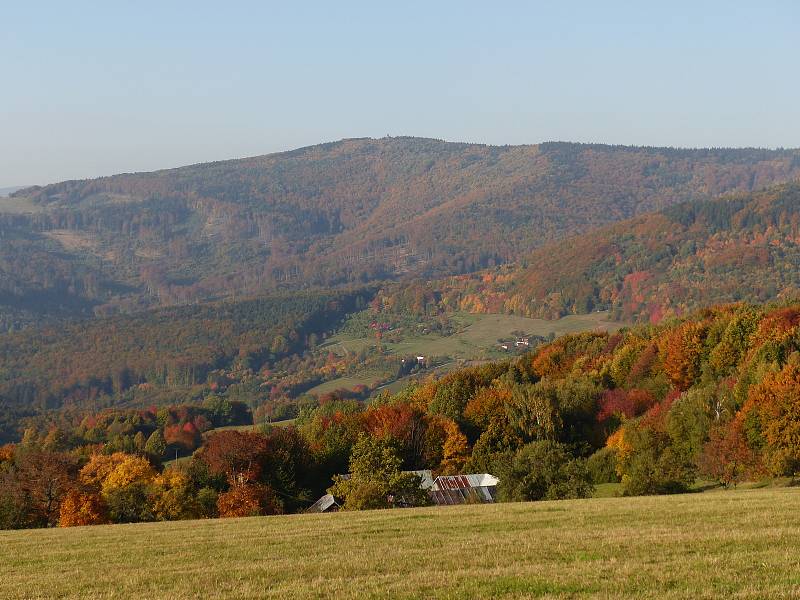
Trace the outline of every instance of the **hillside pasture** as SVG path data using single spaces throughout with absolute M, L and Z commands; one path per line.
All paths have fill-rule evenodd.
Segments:
M 477 360 L 499 355 L 497 339 L 512 337 L 513 331 L 523 331 L 527 334 L 546 337 L 552 333 L 556 337 L 566 334 L 592 330 L 615 331 L 623 327 L 625 323 L 610 321 L 608 312 L 596 312 L 588 314 L 571 315 L 555 320 L 522 317 L 517 315 L 456 313 L 451 318 L 461 326 L 461 331 L 449 336 L 408 333 L 397 343 L 384 343 L 385 348 L 398 355 L 446 356 L 455 359 Z M 375 341 L 371 338 L 354 338 L 341 333 L 330 338 L 324 346 L 335 353 L 356 352 L 374 345 Z
M 800 596 L 800 553 L 796 550 L 800 528 L 800 489 L 773 488 L 658 497 L 620 498 L 288 516 L 5 532 L 0 532 L 0 597 L 11 599 L 62 597 L 97 598 L 516 598 L 791 598 Z
M 512 331 L 523 331 L 527 334 L 548 337 L 552 332 L 556 337 L 569 333 L 595 330 L 616 331 L 626 324 L 610 321 L 607 311 L 580 315 L 572 315 L 556 320 L 528 318 L 515 315 L 456 313 L 451 318 L 460 325 L 460 331 L 450 336 L 443 336 L 436 334 L 407 334 L 397 343 L 384 343 L 384 348 L 398 356 L 418 355 L 445 358 L 446 362 L 434 370 L 441 374 L 460 366 L 464 361 L 481 361 L 491 359 L 502 359 L 510 354 L 498 348 L 498 339 L 511 337 Z M 327 381 L 310 389 L 309 393 L 317 395 L 341 389 L 351 389 L 358 385 L 371 386 L 387 376 L 385 372 L 365 371 Z M 356 352 L 375 346 L 374 338 L 356 338 L 340 333 L 328 339 L 323 347 L 341 356 L 346 352 Z M 389 388 L 392 392 L 398 391 L 410 380 L 419 376 L 411 376 L 392 382 L 379 389 Z
M 425 335 L 411 336 L 396 344 L 386 344 L 397 354 L 417 354 L 429 356 L 446 356 L 456 359 L 479 360 L 504 354 L 498 349 L 498 338 L 511 338 L 514 331 L 522 331 L 529 335 L 546 337 L 552 333 L 556 337 L 569 333 L 594 330 L 613 331 L 621 328 L 624 324 L 608 321 L 608 312 L 572 315 L 556 320 L 535 319 L 515 315 L 495 314 L 473 314 L 459 313 L 453 318 L 465 327 L 460 332 L 450 336 Z

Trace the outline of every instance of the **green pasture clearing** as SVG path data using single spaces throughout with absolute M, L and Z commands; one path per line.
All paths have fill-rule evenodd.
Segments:
M 398 343 L 385 342 L 384 347 L 396 356 L 414 356 L 439 357 L 450 360 L 436 371 L 445 372 L 459 365 L 457 361 L 471 360 L 501 359 L 512 355 L 498 348 L 498 339 L 511 337 L 511 331 L 523 331 L 529 335 L 547 336 L 552 332 L 556 337 L 569 333 L 595 330 L 614 331 L 624 326 L 624 323 L 609 321 L 607 312 L 597 312 L 584 315 L 572 315 L 556 320 L 535 319 L 512 315 L 457 313 L 450 317 L 464 328 L 460 332 L 446 337 L 435 334 L 408 334 Z M 370 386 L 384 378 L 385 374 L 368 371 L 325 382 L 309 390 L 312 395 L 331 392 L 337 389 L 350 389 L 360 384 Z M 374 346 L 375 338 L 353 338 L 341 333 L 328 339 L 323 347 L 342 356 L 345 351 L 354 352 Z M 403 378 L 385 386 L 394 392 L 404 387 L 410 378 Z
M 350 376 L 345 376 L 328 381 L 311 388 L 307 393 L 317 395 L 335 391 L 341 389 L 351 389 L 359 385 L 365 385 L 369 386 L 382 379 L 382 374 L 369 371 Z
M 795 598 L 800 596 L 800 489 L 772 488 L 656 497 L 617 498 L 346 513 L 0 532 L 0 597 L 11 599 L 56 597 L 99 598 L 495 598 Z
M 468 364 L 466 361 L 450 361 L 444 364 L 406 376 L 377 387 L 374 392 L 387 391 L 394 394 L 402 390 L 414 380 L 423 379 L 433 374 L 441 375 Z M 384 375 L 364 373 L 351 376 L 347 376 L 328 381 L 311 389 L 307 393 L 317 395 L 342 389 L 351 389 L 360 384 L 369 386 L 382 379 Z
M 392 394 L 396 394 L 404 389 L 412 382 L 422 380 L 434 374 L 440 376 L 456 369 L 467 366 L 469 363 L 462 361 L 451 361 L 433 368 L 421 371 L 418 373 L 406 376 L 386 384 L 377 388 L 374 393 L 386 391 Z
M 564 334 L 599 329 L 606 331 L 614 331 L 623 327 L 625 323 L 609 321 L 609 311 L 603 311 L 577 315 L 569 315 L 556 320 L 523 317 L 518 315 L 456 313 L 453 318 L 457 321 L 471 325 L 462 335 L 477 343 L 494 343 L 498 337 L 509 336 L 513 330 L 521 330 L 530 335 L 548 336 L 551 332 L 557 337 Z
M 445 356 L 456 359 L 482 359 L 504 354 L 498 349 L 497 339 L 511 337 L 512 331 L 523 331 L 527 334 L 547 337 L 551 332 L 557 337 L 564 334 L 600 329 L 611 332 L 620 328 L 625 324 L 609 321 L 607 312 L 596 312 L 583 315 L 572 315 L 556 320 L 535 319 L 513 315 L 456 313 L 451 318 L 465 327 L 461 332 L 445 337 L 434 334 L 408 334 L 399 343 L 384 343 L 386 348 L 399 355 Z M 351 338 L 341 334 L 331 338 L 326 345 L 333 351 L 345 349 L 354 352 L 374 344 L 374 340 L 370 338 Z
M 250 424 L 246 425 L 235 425 L 219 427 L 210 430 L 205 433 L 206 436 L 213 433 L 223 431 L 257 431 L 265 424 Z M 283 427 L 293 424 L 296 419 L 285 419 L 287 420 L 275 421 L 269 424 L 274 426 Z

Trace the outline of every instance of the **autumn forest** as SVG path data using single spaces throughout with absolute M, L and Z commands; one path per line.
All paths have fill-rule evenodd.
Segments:
M 300 513 L 328 492 L 347 510 L 430 504 L 414 471 L 431 470 L 433 474 L 490 473 L 498 477 L 498 501 L 585 498 L 611 483 L 623 495 L 683 493 L 707 485 L 730 487 L 747 482 L 794 477 L 800 470 L 800 152 L 794 150 L 691 150 L 556 143 L 499 147 L 412 138 L 346 140 L 267 156 L 22 189 L 0 203 L 0 529 Z M 604 317 L 559 336 L 515 329 L 508 341 L 498 335 L 467 360 L 456 352 L 481 315 L 503 315 L 513 324 L 597 314 Z

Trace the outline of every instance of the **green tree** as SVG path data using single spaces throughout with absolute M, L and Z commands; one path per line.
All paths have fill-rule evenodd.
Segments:
M 527 444 L 516 453 L 507 469 L 501 472 L 498 493 L 501 500 L 512 501 L 548 500 L 589 497 L 593 492 L 593 487 L 585 460 L 574 458 L 567 450 L 565 445 L 549 440 L 542 440 Z
M 161 429 L 156 429 L 148 438 L 143 449 L 147 455 L 158 462 L 162 459 L 166 450 L 166 443 Z
M 697 468 L 685 446 L 675 445 L 667 433 L 651 426 L 639 424 L 625 429 L 625 442 L 630 445 L 630 449 L 620 461 L 620 470 L 622 474 L 623 494 L 628 495 L 638 495 L 676 493 L 687 491 L 696 478 Z
M 609 447 L 604 447 L 592 454 L 587 460 L 587 467 L 593 484 L 612 483 L 616 483 L 620 481 L 617 471 L 617 449 Z
M 523 439 L 528 440 L 541 440 L 545 439 L 554 440 L 559 437 L 563 424 L 558 408 L 558 399 L 555 385 L 542 381 L 537 384 L 518 386 L 513 390 L 511 402 L 508 407 L 509 421 Z
M 211 394 L 204 399 L 203 403 L 203 407 L 209 411 L 213 424 L 218 427 L 231 424 L 232 406 L 229 401 L 215 394 Z
M 138 431 L 133 438 L 133 445 L 137 452 L 141 453 L 145 451 L 146 443 L 146 439 L 142 431 Z
M 388 442 L 365 435 L 361 435 L 355 445 L 350 461 L 350 476 L 334 476 L 334 485 L 327 491 L 344 502 L 343 507 L 347 510 L 358 510 L 384 508 L 395 506 L 414 506 L 428 504 L 428 498 L 426 492 L 420 489 L 421 479 L 412 473 L 401 472 L 400 468 L 402 461 L 397 452 Z

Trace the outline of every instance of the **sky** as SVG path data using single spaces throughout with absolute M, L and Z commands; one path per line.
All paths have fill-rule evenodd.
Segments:
M 658 2 L 623 1 L 495 2 L 448 1 L 358 2 L 214 2 L 192 1 L 16 2 L 0 1 L 0 188 L 162 168 L 273 152 L 350 137 L 408 135 L 493 144 L 522 144 L 554 140 L 676 147 L 800 147 L 800 3 L 794 0 Z

